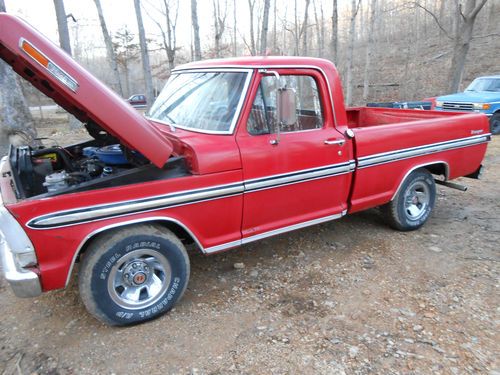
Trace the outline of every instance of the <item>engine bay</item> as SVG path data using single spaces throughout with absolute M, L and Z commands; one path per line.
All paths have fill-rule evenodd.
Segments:
M 103 145 L 102 141 L 93 140 L 83 143 L 66 147 L 56 146 L 41 147 L 35 149 L 29 146 L 11 147 L 9 157 L 17 199 L 45 196 L 51 196 L 106 187 L 110 187 L 160 179 L 182 176 L 188 174 L 183 158 L 171 158 L 162 170 L 156 167 L 140 154 L 117 143 Z

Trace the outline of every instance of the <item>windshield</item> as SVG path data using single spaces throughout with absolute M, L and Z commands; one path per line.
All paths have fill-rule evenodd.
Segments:
M 500 78 L 478 78 L 480 79 L 475 79 L 467 88 L 465 91 L 483 91 L 496 92 L 500 92 Z
M 249 76 L 249 72 L 233 72 L 192 71 L 178 73 L 171 76 L 166 85 L 154 103 L 148 115 L 150 119 L 185 129 L 211 133 L 229 133 L 233 130 L 237 115 L 242 104 L 243 91 Z

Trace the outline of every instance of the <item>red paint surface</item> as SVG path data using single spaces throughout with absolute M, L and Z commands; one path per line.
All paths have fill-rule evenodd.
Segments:
M 253 69 L 253 77 L 234 133 L 230 135 L 209 135 L 178 129 L 173 132 L 166 126 L 149 122 L 46 39 L 23 22 L 6 15 L 0 15 L 0 55 L 12 63 L 16 71 L 26 78 L 23 68 L 28 67 L 47 78 L 58 90 L 52 97 L 65 108 L 75 106 L 82 110 L 80 120 L 92 119 L 119 137 L 126 144 L 134 146 L 157 165 L 162 165 L 171 153 L 186 157 L 192 176 L 64 195 L 43 199 L 30 199 L 7 207 L 25 228 L 36 249 L 43 288 L 49 290 L 64 287 L 71 263 L 79 247 L 91 233 L 104 227 L 138 219 L 164 217 L 178 220 L 191 230 L 204 248 L 211 247 L 298 223 L 340 213 L 347 208 L 352 212 L 386 203 L 391 199 L 407 172 L 419 165 L 445 161 L 450 167 L 450 179 L 465 175 L 476 170 L 484 157 L 486 144 L 435 153 L 357 170 L 351 173 L 242 194 L 230 197 L 113 218 L 55 229 L 36 230 L 25 227 L 28 221 L 40 215 L 99 204 L 118 202 L 225 184 L 339 163 L 374 154 L 468 137 L 478 131 L 488 133 L 488 121 L 484 115 L 378 108 L 356 108 L 345 110 L 341 85 L 335 66 L 328 60 L 294 57 L 268 57 L 229 59 L 188 64 L 186 68 L 244 67 Z M 287 74 L 311 74 L 318 83 L 324 112 L 324 128 L 316 130 L 282 134 L 278 145 L 269 144 L 273 135 L 250 135 L 246 129 L 246 123 L 261 75 L 259 68 L 263 66 Z M 20 35 L 26 38 L 78 80 L 80 89 L 73 93 L 25 59 L 20 58 L 16 50 Z M 346 139 L 345 145 L 325 145 L 324 140 Z M 344 134 L 349 127 L 356 131 L 354 140 L 347 139 Z M 39 89 L 41 84 L 31 81 Z

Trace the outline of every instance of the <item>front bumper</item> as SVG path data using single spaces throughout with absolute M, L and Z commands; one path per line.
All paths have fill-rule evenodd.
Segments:
M 30 270 L 21 268 L 17 266 L 14 255 L 2 235 L 0 238 L 0 260 L 5 278 L 9 283 L 14 293 L 18 297 L 34 297 L 39 296 L 42 292 L 41 284 L 38 275 L 34 272 Z
M 2 194 L 8 194 L 10 186 L 6 176 L 9 176 L 8 163 L 7 158 L 3 158 L 0 162 L 0 262 L 5 278 L 9 283 L 16 296 L 21 297 L 36 297 L 42 293 L 41 283 L 38 274 L 29 269 L 38 263 L 34 247 L 22 227 L 4 206 Z

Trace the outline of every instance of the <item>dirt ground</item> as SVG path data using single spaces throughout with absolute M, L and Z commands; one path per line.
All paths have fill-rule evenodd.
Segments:
M 191 254 L 191 279 L 186 294 L 174 310 L 155 321 L 128 328 L 110 328 L 98 322 L 88 314 L 80 301 L 75 279 L 68 289 L 49 293 L 35 299 L 19 299 L 14 296 L 4 280 L 0 281 L 0 374 L 386 374 L 500 374 L 499 332 L 500 164 L 500 136 L 490 143 L 486 160 L 487 172 L 483 180 L 461 179 L 470 189 L 465 192 L 439 187 L 436 207 L 430 220 L 421 230 L 408 233 L 394 231 L 387 227 L 376 209 L 244 246 L 239 249 L 208 257 L 195 253 Z M 70 142 L 83 134 L 77 133 L 68 134 L 48 127 L 41 134 Z M 234 268 L 235 263 L 244 263 L 244 269 Z

